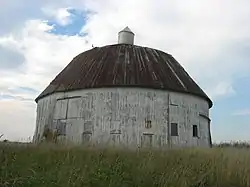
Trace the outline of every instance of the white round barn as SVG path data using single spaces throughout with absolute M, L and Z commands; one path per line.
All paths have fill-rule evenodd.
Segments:
M 134 35 L 128 27 L 118 33 L 118 44 L 96 47 L 82 53 L 77 56 L 61 71 L 44 91 L 36 98 L 37 106 L 37 117 L 36 128 L 34 136 L 34 141 L 39 142 L 46 127 L 53 130 L 57 130 L 61 137 L 68 141 L 79 144 L 111 145 L 129 147 L 152 147 L 193 146 L 211 147 L 211 141 L 209 110 L 212 106 L 212 101 L 192 79 L 179 63 L 169 54 L 155 49 L 134 45 Z

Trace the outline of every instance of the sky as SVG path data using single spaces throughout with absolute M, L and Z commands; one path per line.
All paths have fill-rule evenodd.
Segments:
M 230 141 L 250 141 L 250 36 L 250 0 L 178 0 L 172 1 L 156 0 L 64 0 L 56 1 L 44 0 L 0 0 L 0 133 L 5 135 L 1 138 L 16 141 L 27 141 L 31 139 L 34 132 L 36 120 L 36 104 L 34 100 L 45 88 L 56 75 L 78 54 L 95 46 L 102 46 L 117 43 L 117 33 L 128 25 L 135 34 L 135 44 L 158 49 L 171 54 L 186 70 L 208 95 L 213 101 L 214 105 L 210 111 L 211 123 L 211 130 L 213 142 Z

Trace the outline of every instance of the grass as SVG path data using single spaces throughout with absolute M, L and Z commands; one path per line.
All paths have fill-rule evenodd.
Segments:
M 41 146 L 37 147 L 27 145 L 23 146 L 2 144 L 0 147 L 0 187 L 6 186 L 43 187 L 57 186 L 64 187 L 82 186 L 105 187 L 128 187 L 139 186 L 148 187 L 157 186 L 180 187 L 196 187 L 200 186 L 213 187 L 242 187 L 250 186 L 250 149 L 246 148 L 221 147 L 217 146 L 211 149 L 177 149 L 161 151 L 140 150 L 136 151 L 108 149 L 80 148 L 67 148 L 51 146 Z

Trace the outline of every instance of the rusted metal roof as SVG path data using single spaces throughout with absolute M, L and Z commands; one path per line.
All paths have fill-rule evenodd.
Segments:
M 146 88 L 161 89 L 192 94 L 204 98 L 209 102 L 209 106 L 212 107 L 212 102 L 204 92 L 194 81 L 177 61 L 169 54 L 155 49 L 133 45 L 123 44 L 116 44 L 102 47 L 96 47 L 90 50 L 84 52 L 75 57 L 55 78 L 45 90 L 36 98 L 36 102 L 41 98 L 47 95 L 57 92 L 62 92 L 81 89 L 109 87 L 137 87 Z

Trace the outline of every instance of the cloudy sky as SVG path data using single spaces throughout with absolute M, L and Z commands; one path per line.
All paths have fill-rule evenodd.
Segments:
M 177 0 L 173 1 L 159 0 L 71 0 L 50 1 L 46 0 L 0 0 L 0 134 L 4 134 L 4 138 L 11 140 L 28 140 L 33 134 L 35 128 L 36 106 L 34 99 L 69 62 L 75 56 L 81 52 L 90 49 L 92 45 L 99 46 L 117 43 L 117 33 L 126 26 L 129 26 L 136 35 L 135 40 L 136 44 L 163 50 L 173 55 L 214 101 L 214 105 L 211 111 L 212 125 L 212 137 L 214 141 L 224 141 L 237 140 L 250 141 L 250 23 L 250 0 Z

